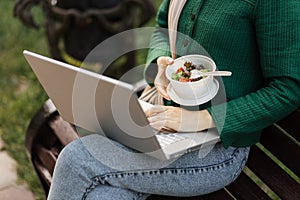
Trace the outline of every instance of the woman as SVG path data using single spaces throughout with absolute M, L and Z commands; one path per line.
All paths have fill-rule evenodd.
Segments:
M 163 127 L 186 131 L 192 126 L 200 130 L 216 127 L 220 135 L 221 141 L 203 157 L 196 151 L 190 152 L 171 162 L 166 163 L 138 154 L 128 154 L 129 163 L 123 164 L 122 156 L 111 150 L 102 155 L 108 140 L 99 136 L 87 137 L 72 143 L 65 148 L 60 155 L 56 167 L 48 199 L 145 199 L 151 194 L 158 194 L 176 196 L 194 196 L 208 193 L 218 190 L 231 183 L 241 173 L 249 153 L 249 147 L 259 141 L 261 130 L 287 115 L 300 105 L 300 11 L 300 3 L 296 0 L 237 0 L 233 1 L 221 0 L 188 0 L 184 6 L 178 23 L 177 30 L 187 37 L 178 37 L 176 44 L 176 50 L 177 56 L 193 53 L 198 53 L 191 40 L 195 41 L 202 46 L 216 63 L 219 70 L 229 70 L 234 75 L 222 79 L 226 95 L 226 101 L 215 104 L 208 103 L 200 106 L 200 110 L 192 111 L 176 106 L 157 106 L 146 112 L 150 123 L 158 129 Z M 167 82 L 164 73 L 165 68 L 172 63 L 168 34 L 162 28 L 168 28 L 168 18 L 169 0 L 163 0 L 157 15 L 158 28 L 153 35 L 152 41 L 147 60 L 148 65 L 145 75 L 149 85 L 156 87 L 158 91 L 165 99 L 165 103 L 172 103 L 166 91 Z M 127 151 L 133 151 L 117 143 L 113 144 Z M 186 119 L 199 119 L 192 122 Z M 149 64 L 156 61 L 157 65 Z M 138 167 L 134 163 L 141 163 Z M 154 72 L 158 65 L 158 71 Z M 89 144 L 88 150 L 85 144 Z

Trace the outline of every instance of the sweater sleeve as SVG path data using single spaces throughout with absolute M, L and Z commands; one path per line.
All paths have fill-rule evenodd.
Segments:
M 242 136 L 259 131 L 284 117 L 297 108 L 300 104 L 300 11 L 300 4 L 298 0 L 273 0 L 258 0 L 256 6 L 254 14 L 254 23 L 259 51 L 261 69 L 264 77 L 265 87 L 247 95 L 230 101 L 226 103 L 209 107 L 208 110 L 213 118 L 225 147 L 231 146 Z
M 157 73 L 157 68 L 156 63 L 154 63 L 157 58 L 161 56 L 170 56 L 170 48 L 167 27 L 168 29 L 168 9 L 170 1 L 171 0 L 163 0 L 158 11 L 156 18 L 157 24 L 155 29 L 152 35 L 150 46 L 147 57 L 145 70 L 144 73 L 145 80 L 149 83 L 147 84 L 153 85 L 155 77 Z

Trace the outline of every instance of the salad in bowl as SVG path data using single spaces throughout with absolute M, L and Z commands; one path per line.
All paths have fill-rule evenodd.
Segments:
M 167 90 L 171 98 L 176 95 L 176 98 L 188 100 L 198 99 L 208 95 L 215 89 L 215 81 L 213 76 L 206 76 L 200 73 L 210 72 L 214 72 L 216 69 L 216 65 L 214 61 L 210 58 L 206 56 L 200 55 L 187 55 L 175 59 L 173 64 L 169 65 L 166 69 L 165 75 L 170 82 Z
M 211 72 L 211 69 L 206 68 L 201 64 L 197 65 L 192 63 L 193 62 L 186 61 L 183 65 L 183 66 L 177 69 L 175 73 L 174 71 L 171 76 L 172 79 L 175 80 L 182 82 L 192 82 L 201 80 L 202 78 L 206 78 L 206 76 L 201 75 L 201 72 Z

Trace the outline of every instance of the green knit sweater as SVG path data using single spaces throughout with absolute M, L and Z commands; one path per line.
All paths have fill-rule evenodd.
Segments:
M 217 101 L 205 105 L 212 116 L 225 147 L 232 146 L 249 146 L 258 142 L 261 130 L 286 116 L 300 105 L 300 0 L 188 0 L 182 12 L 179 20 L 178 31 L 184 35 L 178 35 L 176 47 L 178 56 L 195 53 L 206 54 L 204 50 L 200 48 L 199 44 L 203 47 L 216 63 L 218 70 L 230 70 L 234 74 L 230 77 L 222 77 L 220 90 L 224 89 L 227 101 Z M 156 68 L 152 63 L 160 56 L 170 56 L 167 31 L 159 28 L 168 28 L 167 20 L 169 0 L 163 0 L 157 15 L 157 29 L 153 35 L 147 61 L 148 66 L 145 71 L 145 77 L 149 84 L 153 84 Z M 215 98 L 223 99 L 219 96 Z

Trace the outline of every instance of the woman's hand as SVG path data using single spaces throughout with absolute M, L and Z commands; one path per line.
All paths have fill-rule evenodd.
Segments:
M 147 116 L 151 126 L 156 129 L 160 130 L 164 128 L 173 130 L 181 132 L 190 132 L 201 131 L 210 128 L 215 127 L 214 123 L 211 116 L 207 110 L 195 111 L 190 111 L 179 107 L 167 106 L 154 106 L 146 111 L 146 116 Z
M 159 94 L 164 98 L 168 100 L 170 100 L 170 98 L 168 94 L 167 93 L 166 89 L 169 83 L 169 82 L 165 75 L 165 71 L 167 66 L 174 63 L 174 61 L 172 58 L 168 57 L 160 57 L 157 59 L 158 71 L 158 72 L 154 81 L 154 84 Z

